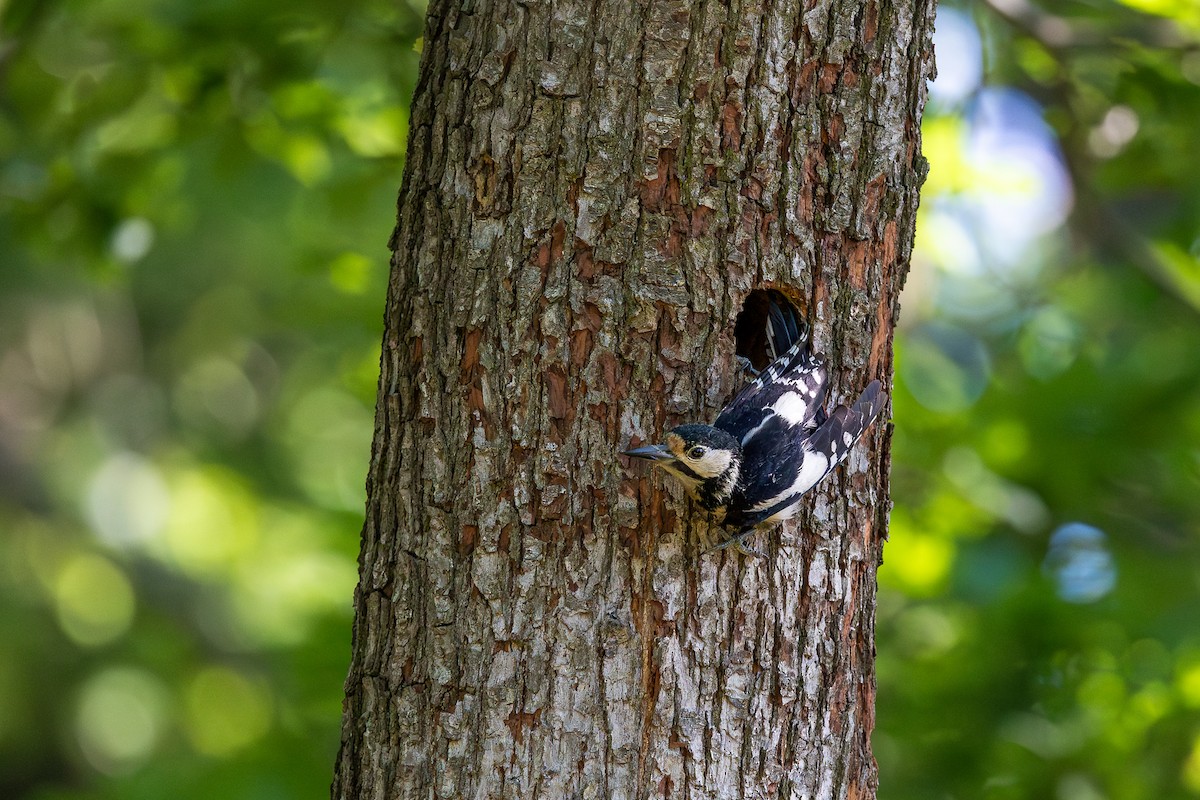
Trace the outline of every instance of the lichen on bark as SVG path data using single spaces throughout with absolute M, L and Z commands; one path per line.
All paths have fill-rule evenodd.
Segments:
M 887 521 L 887 427 L 876 425 L 844 465 L 811 494 L 796 522 L 760 537 L 765 560 L 702 552 L 717 536 L 674 486 L 621 462 L 616 450 L 679 422 L 712 419 L 739 382 L 732 325 L 751 289 L 777 285 L 802 304 L 831 363 L 831 402 L 846 402 L 874 377 L 890 382 L 892 337 L 923 172 L 918 127 L 931 61 L 932 0 L 782 2 L 725 0 L 539 3 L 435 0 L 430 7 L 396 227 L 350 670 L 334 798 L 872 797 L 876 780 L 871 752 L 875 578 Z

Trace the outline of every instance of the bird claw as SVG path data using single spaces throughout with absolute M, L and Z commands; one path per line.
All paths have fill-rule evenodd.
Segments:
M 753 533 L 753 531 L 746 531 L 748 532 L 738 534 L 720 543 L 709 548 L 706 552 L 712 552 L 732 548 L 739 553 L 746 556 L 752 556 L 761 558 L 765 558 L 765 554 L 745 544 L 745 539 Z
M 750 359 L 745 356 L 739 354 L 734 357 L 742 370 L 754 377 L 758 377 L 761 373 L 761 370 L 756 369 Z

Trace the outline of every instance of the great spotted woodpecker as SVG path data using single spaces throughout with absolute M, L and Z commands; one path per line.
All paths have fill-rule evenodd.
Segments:
M 737 532 L 714 550 L 732 546 L 744 553 L 755 553 L 743 543 L 755 530 L 788 519 L 796 513 L 799 499 L 838 465 L 881 411 L 886 399 L 878 381 L 872 381 L 851 406 L 841 406 L 827 416 L 823 408 L 827 387 L 827 374 L 823 358 L 811 352 L 808 327 L 773 297 L 768 314 L 766 341 L 771 363 L 741 390 L 720 413 L 712 426 L 688 423 L 666 432 L 662 443 L 627 450 L 622 454 L 650 461 L 674 475 L 716 522 Z

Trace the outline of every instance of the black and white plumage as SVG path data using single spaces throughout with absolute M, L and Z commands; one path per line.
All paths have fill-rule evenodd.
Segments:
M 743 540 L 758 527 L 773 524 L 794 516 L 800 499 L 840 463 L 883 408 L 886 398 L 878 381 L 872 381 L 851 406 L 841 406 L 827 416 L 823 408 L 827 389 L 827 373 L 823 359 L 811 352 L 807 326 L 772 301 L 767 323 L 766 348 L 773 361 L 740 391 L 719 414 L 712 426 L 695 424 L 679 426 L 666 433 L 662 443 L 628 450 L 623 454 L 652 461 L 680 479 L 695 499 L 721 524 L 738 532 L 718 548 L 733 545 L 746 553 Z

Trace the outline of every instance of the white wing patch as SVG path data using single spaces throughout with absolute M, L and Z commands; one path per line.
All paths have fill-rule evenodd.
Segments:
M 778 399 L 772 406 L 773 411 L 793 426 L 802 423 L 805 419 L 806 413 L 809 409 L 811 398 L 798 391 L 789 391 Z
M 800 469 L 793 484 L 778 494 L 753 506 L 751 510 L 755 512 L 760 512 L 768 509 L 788 498 L 792 497 L 798 500 L 800 496 L 817 484 L 830 470 L 832 466 L 831 460 L 826 454 L 810 451 L 806 449 Z M 776 514 L 776 518 L 784 518 Z
M 816 394 L 815 390 L 799 380 L 792 383 L 799 387 L 783 393 L 766 411 L 758 425 L 752 428 L 741 437 L 741 443 L 743 447 L 774 418 L 781 418 L 793 427 L 800 425 L 811 419 L 814 413 L 812 404 Z

